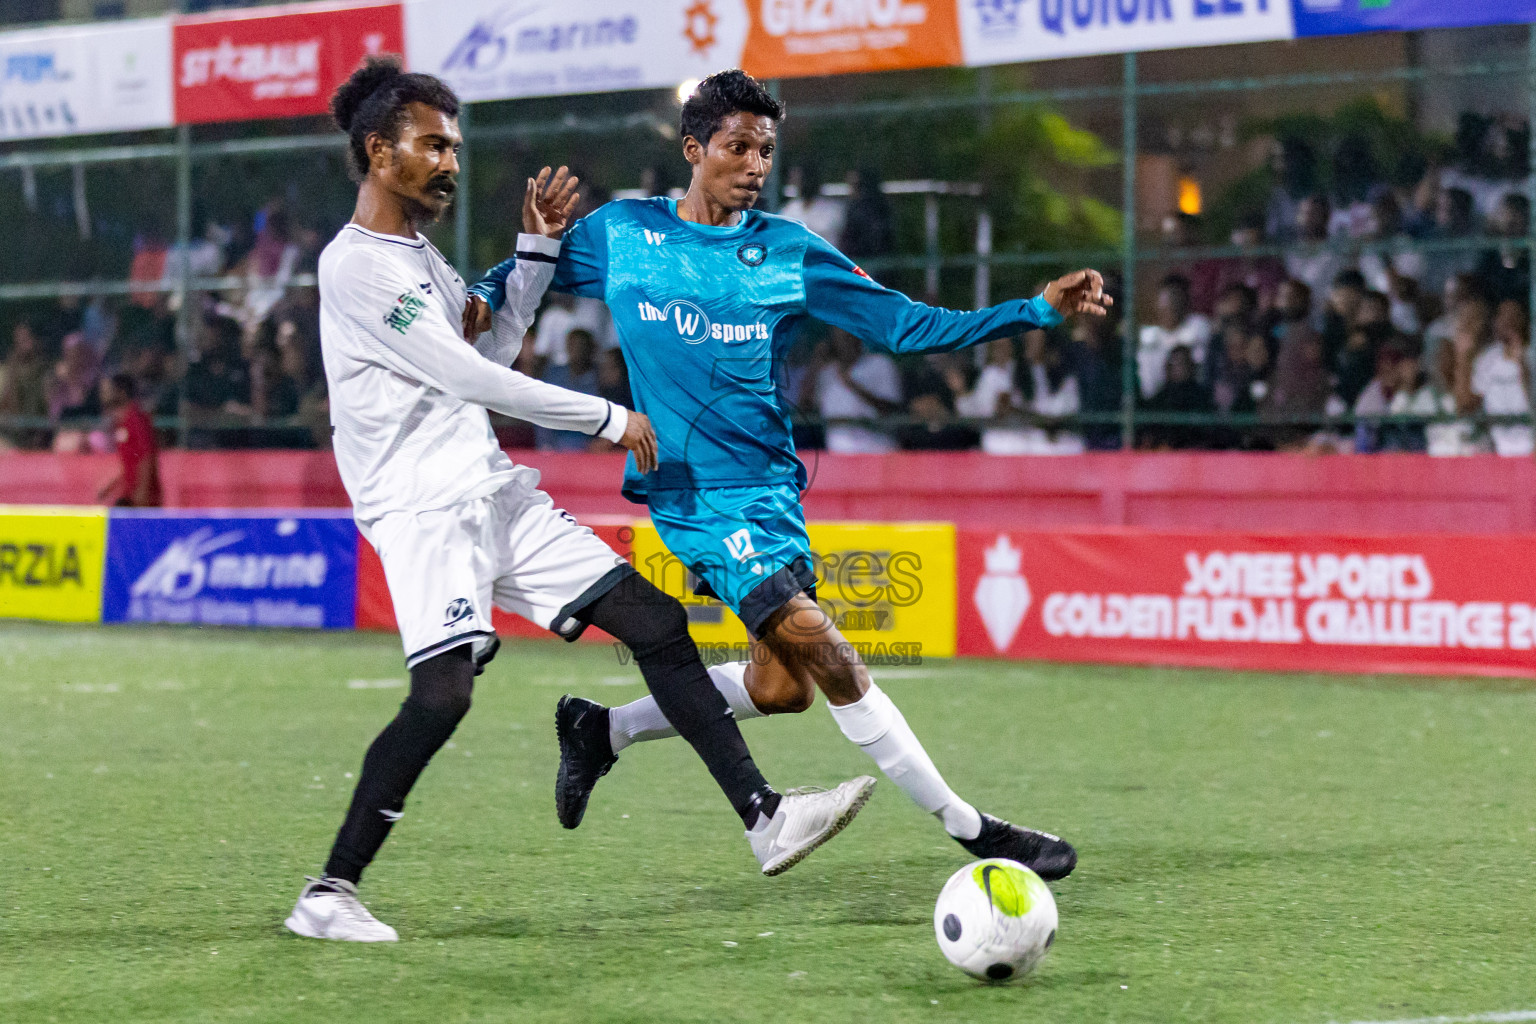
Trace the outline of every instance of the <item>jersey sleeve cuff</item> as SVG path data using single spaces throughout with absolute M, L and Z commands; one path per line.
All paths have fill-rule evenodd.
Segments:
M 608 418 L 605 423 L 600 429 L 597 436 L 616 444 L 620 441 L 627 429 L 628 411 L 625 407 L 610 402 Z
M 1025 304 L 1026 313 L 1035 323 L 1044 328 L 1054 327 L 1064 322 L 1064 317 L 1041 294 L 1029 300 Z
M 520 233 L 517 238 L 516 255 L 519 260 L 534 262 L 556 263 L 561 250 L 561 239 L 554 239 L 538 234 Z

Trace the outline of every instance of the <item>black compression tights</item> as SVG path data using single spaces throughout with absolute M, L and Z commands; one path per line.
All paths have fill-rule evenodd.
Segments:
M 324 873 L 356 884 L 402 813 L 406 796 L 431 758 L 446 742 L 469 709 L 475 671 L 471 645 L 466 644 L 422 662 L 411 670 L 410 693 L 394 720 L 377 737 L 368 750 L 348 813 L 337 836 Z
M 723 695 L 714 687 L 687 630 L 687 615 L 681 604 L 637 573 L 631 574 L 586 609 L 583 618 L 628 645 L 660 710 L 678 733 L 692 745 L 749 829 L 760 811 L 771 818 L 780 801 L 755 764 Z

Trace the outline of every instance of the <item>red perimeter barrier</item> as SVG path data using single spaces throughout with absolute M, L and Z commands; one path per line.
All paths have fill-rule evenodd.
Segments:
M 1026 659 L 1372 673 L 1394 672 L 1530 676 L 1536 668 L 1536 536 L 1338 535 L 1172 532 L 1129 530 L 1006 531 L 967 529 L 958 534 L 958 654 Z
M 856 456 L 806 452 L 811 482 L 804 499 L 809 518 L 821 520 L 941 520 L 968 526 L 1009 527 L 1135 526 L 1156 529 L 1473 533 L 1536 532 L 1536 461 L 1485 456 L 1441 459 L 1409 455 L 1329 456 L 1223 453 L 1110 453 L 1068 457 L 992 457 L 977 452 Z M 162 455 L 162 476 L 168 507 L 345 507 L 348 502 L 329 452 L 171 452 Z M 115 466 L 113 458 L 12 452 L 0 457 L 0 503 L 88 504 Z M 622 470 L 621 456 L 517 451 L 514 458 L 543 471 L 543 485 L 560 505 L 578 515 L 643 515 L 645 510 L 624 500 L 618 491 Z

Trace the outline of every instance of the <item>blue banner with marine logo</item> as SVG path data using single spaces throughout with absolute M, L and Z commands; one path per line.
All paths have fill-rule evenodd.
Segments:
M 105 622 L 147 622 L 226 626 L 349 629 L 355 624 L 358 535 L 350 513 L 325 511 L 193 513 L 114 510 L 109 518 L 102 616 Z

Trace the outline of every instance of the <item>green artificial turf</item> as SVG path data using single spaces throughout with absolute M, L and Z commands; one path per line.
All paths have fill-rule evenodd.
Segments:
M 642 694 L 636 671 L 600 645 L 509 643 L 479 683 L 474 711 L 427 772 L 364 886 L 365 899 L 403 938 L 398 945 L 360 946 L 295 939 L 280 928 L 303 879 L 321 865 L 367 745 L 404 696 L 400 650 L 393 636 L 33 626 L 0 627 L 0 1022 L 101 1022 L 808 1021 L 1201 1021 L 1315 1024 L 1536 1009 L 1536 691 L 1521 684 L 950 662 L 878 674 L 956 789 L 984 810 L 1063 833 L 1080 847 L 1079 872 L 1057 885 L 1060 937 L 1044 965 L 1022 984 L 987 988 L 947 966 L 932 939 L 932 900 L 965 854 L 887 781 L 847 832 L 783 877 L 761 878 L 729 808 L 687 746 L 676 740 L 631 749 L 597 789 L 581 830 L 562 832 L 553 816 L 554 700 L 569 689 L 615 704 Z M 781 786 L 828 783 L 873 769 L 820 707 L 798 717 L 749 722 L 743 730 L 769 777 Z

